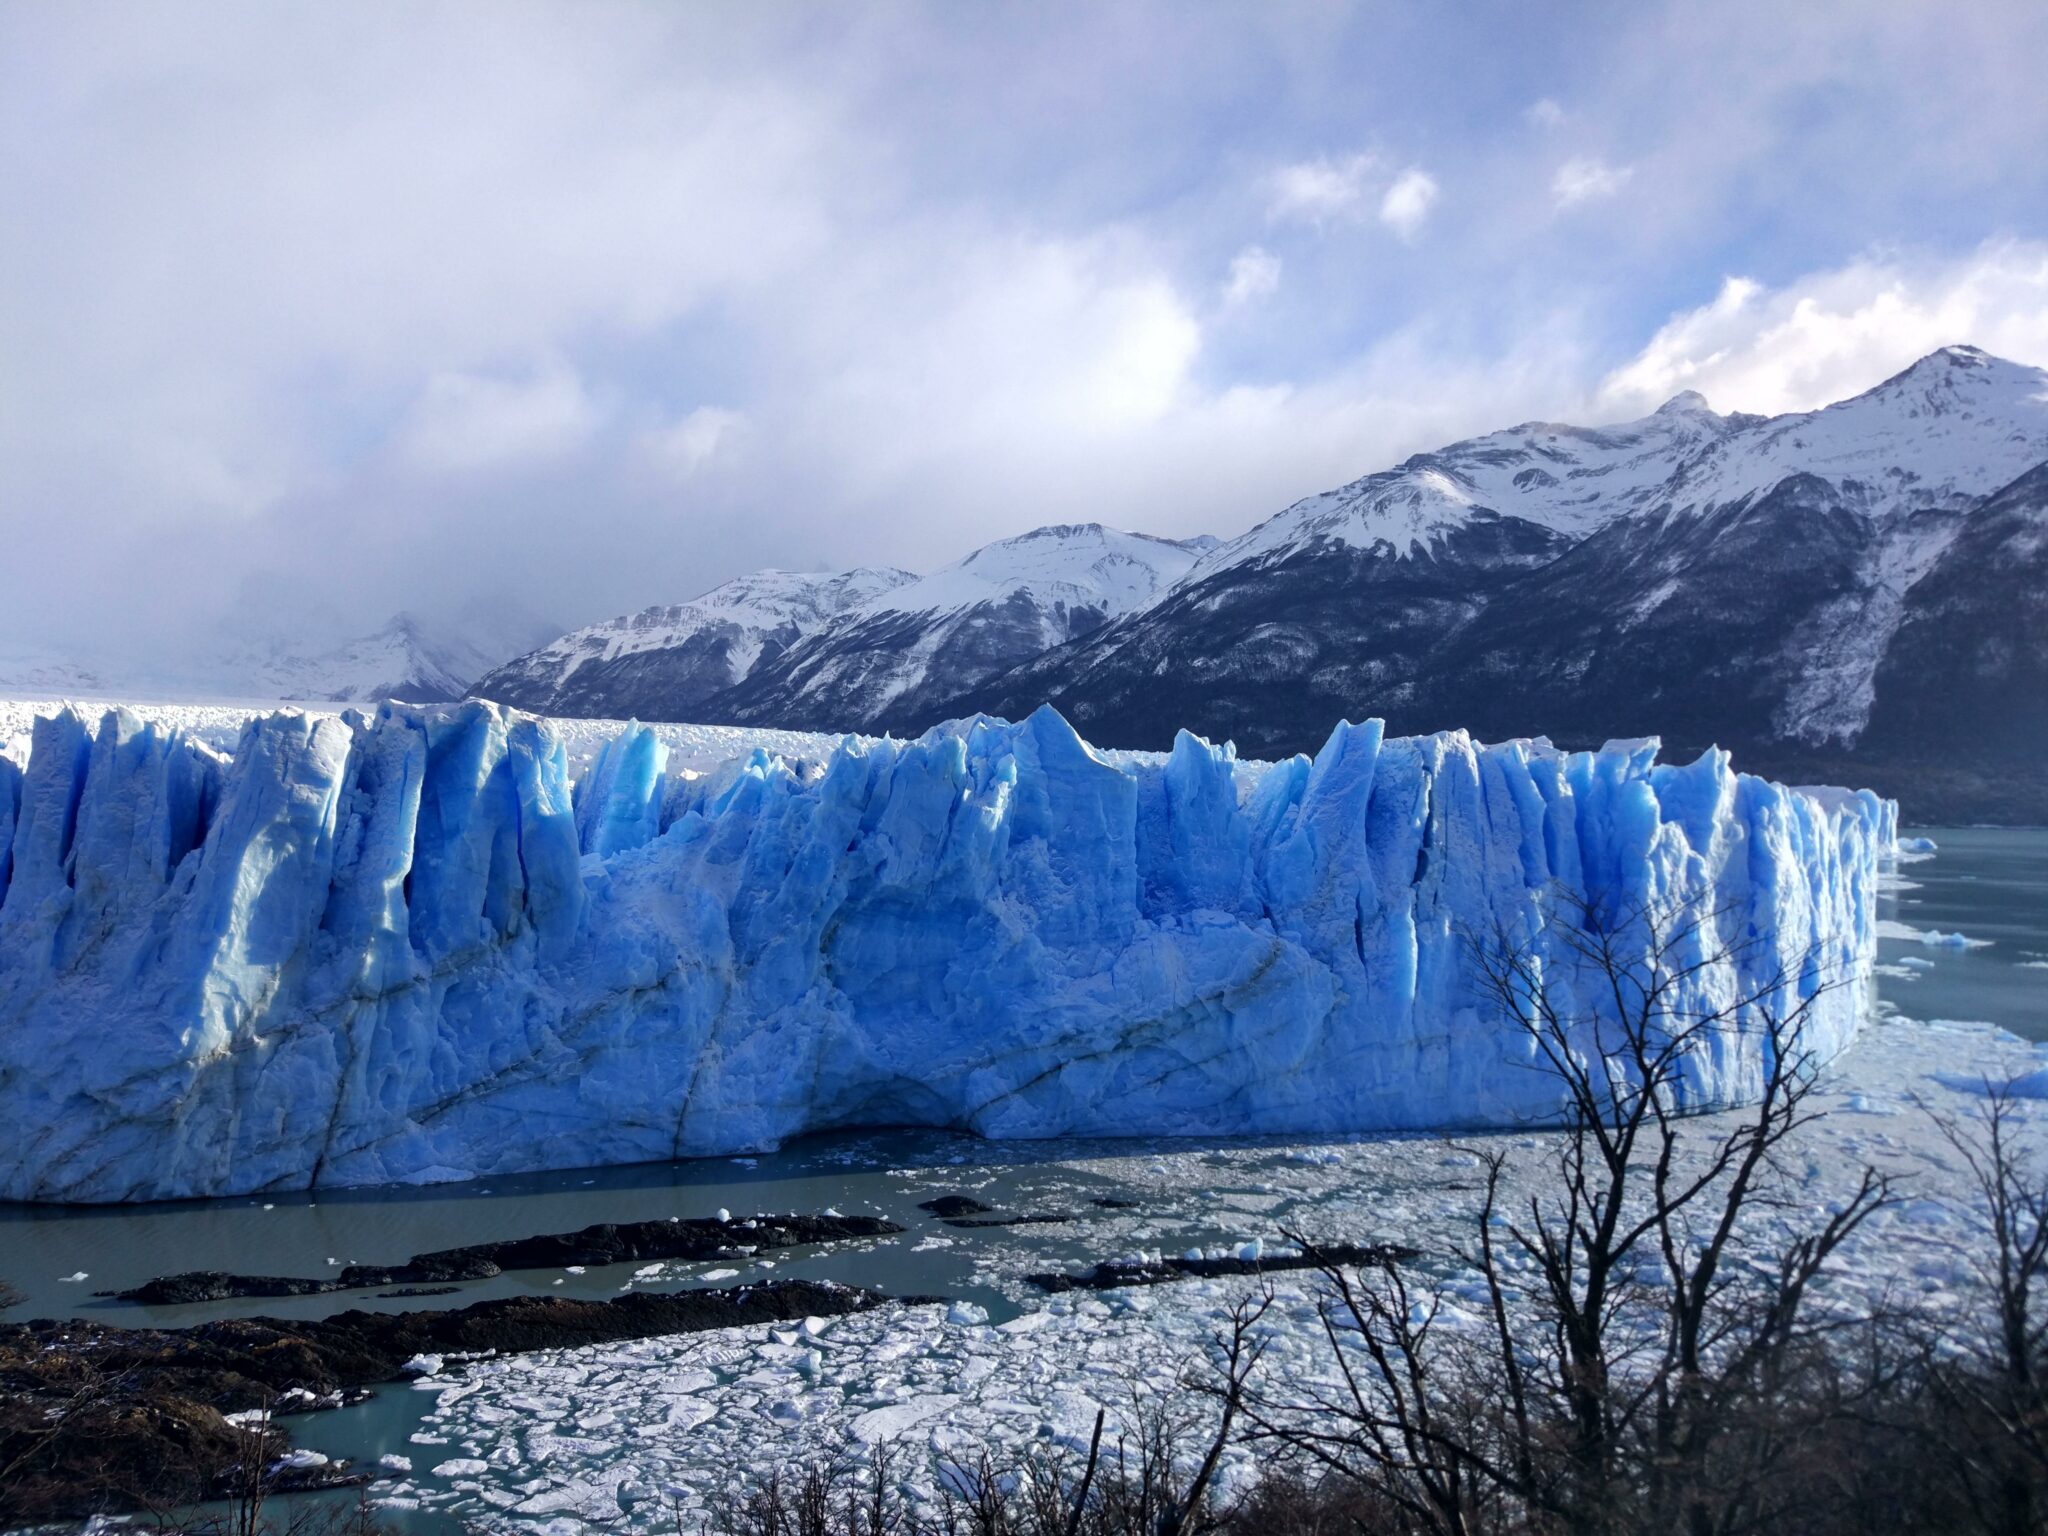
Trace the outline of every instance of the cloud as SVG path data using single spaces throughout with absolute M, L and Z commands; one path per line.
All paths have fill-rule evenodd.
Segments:
M 1774 290 L 1747 278 L 1726 278 L 1712 302 L 1672 317 L 1634 358 L 1608 375 L 1600 391 L 1602 403 L 1622 413 L 1653 406 L 1686 388 L 1700 391 L 1717 409 L 1773 413 L 1813 409 L 1868 388 L 1942 345 L 1969 343 L 2017 361 L 2048 367 L 2048 241 L 1993 241 L 1963 256 L 1913 255 L 1876 256 L 1809 275 Z
M 726 408 L 708 405 L 694 408 L 670 423 L 645 432 L 640 440 L 643 453 L 656 467 L 676 479 L 686 479 L 698 472 L 746 426 L 745 414 Z
M 1362 219 L 1370 194 L 1369 184 L 1379 169 L 1378 157 L 1365 152 L 1340 160 L 1321 158 L 1283 166 L 1271 175 L 1268 217 L 1275 220 L 1294 219 L 1313 223 Z
M 1434 179 L 1419 168 L 1411 167 L 1401 173 L 1387 189 L 1380 203 L 1379 219 L 1405 240 L 1413 240 L 1420 231 L 1438 197 L 1438 185 Z
M 398 448 L 411 464 L 430 471 L 463 472 L 499 468 L 561 456 L 587 443 L 597 426 L 598 414 L 574 371 L 557 364 L 523 378 L 512 379 L 445 372 L 430 379 L 401 430 Z
M 1634 174 L 1631 167 L 1614 167 L 1597 158 L 1575 157 L 1560 165 L 1553 179 L 1552 190 L 1556 206 L 1561 209 L 1615 196 Z
M 1555 128 L 1563 123 L 1566 115 L 1561 105 L 1554 98 L 1544 97 L 1534 102 L 1526 109 L 1525 116 L 1528 122 L 1534 126 L 1546 129 Z
M 2029 65 L 2048 44 L 2048 7 L 1989 0 L 1963 14 L 1920 0 L 1845 9 L 1647 0 L 1560 53 L 1533 11 L 1474 27 L 1437 8 L 1395 34 L 1354 13 L 1131 0 L 1116 8 L 974 13 L 934 2 L 803 11 L 598 0 L 581 10 L 273 6 L 257 0 L 0 7 L 0 206 L 26 213 L 0 230 L 0 546 L 16 579 L 0 588 L 0 646 L 70 635 L 159 650 L 172 627 L 327 610 L 356 634 L 405 606 L 431 618 L 511 595 L 567 623 L 667 601 L 759 564 L 889 562 L 929 568 L 1044 521 L 1101 518 L 1160 533 L 1235 532 L 1286 502 L 1459 435 L 1531 416 L 1587 420 L 1608 374 L 1635 368 L 1629 387 L 1772 393 L 1741 373 L 1792 293 L 1841 319 L 1875 301 L 1822 280 L 1864 266 L 1897 268 L 1919 309 L 1987 234 L 2046 235 L 2048 104 Z M 1557 218 L 1558 161 L 1586 146 L 1627 146 L 1629 219 Z M 1978 275 L 1975 325 L 1939 328 L 2015 351 L 2028 288 Z M 1725 272 L 1769 278 L 1724 317 L 1649 338 L 1682 295 L 1709 310 Z M 1874 382 L 1880 357 L 1845 344 L 1786 397 Z M 1948 252 L 1850 258 L 1934 229 Z
M 1222 294 L 1225 307 L 1237 307 L 1272 294 L 1279 286 L 1282 269 L 1281 259 L 1255 244 L 1239 252 L 1231 261 L 1228 278 Z

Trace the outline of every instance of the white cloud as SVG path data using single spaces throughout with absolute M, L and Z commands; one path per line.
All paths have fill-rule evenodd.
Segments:
M 1556 206 L 1561 209 L 1614 196 L 1633 176 L 1633 168 L 1612 166 L 1597 158 L 1576 156 L 1560 166 L 1553 179 L 1552 190 Z
M 689 478 L 711 460 L 746 424 L 744 413 L 708 404 L 691 410 L 673 422 L 645 433 L 640 442 L 645 455 L 660 469 L 678 479 Z
M 1609 375 L 1601 389 L 1602 402 L 1623 413 L 1652 406 L 1686 388 L 1701 391 L 1717 409 L 1775 413 L 1812 409 L 1866 389 L 1942 345 L 1968 343 L 2014 360 L 2048 367 L 2048 241 L 1996 241 L 1960 257 L 1879 256 L 1801 278 L 1775 290 L 1743 277 L 1728 278 L 1712 302 L 1667 321 L 1638 356 Z
M 1554 98 L 1545 97 L 1534 102 L 1526 111 L 1525 116 L 1532 125 L 1545 129 L 1554 128 L 1561 125 L 1565 119 L 1565 111 Z
M 399 434 L 400 451 L 410 463 L 430 471 L 465 472 L 534 462 L 558 457 L 586 443 L 598 424 L 598 414 L 577 373 L 557 363 L 521 380 L 452 372 L 431 377 L 409 414 Z
M 1232 260 L 1223 294 L 1223 301 L 1227 307 L 1236 307 L 1271 294 L 1278 289 L 1282 270 L 1281 259 L 1255 244 L 1238 253 Z
M 1438 185 L 1430 175 L 1418 168 L 1412 167 L 1401 173 L 1385 192 L 1379 208 L 1379 219 L 1405 240 L 1412 240 L 1420 231 L 1438 196 Z
M 1272 219 L 1295 219 L 1316 223 L 1363 218 L 1370 186 L 1380 163 L 1376 156 L 1363 152 L 1341 160 L 1319 158 L 1282 167 L 1271 175 L 1268 214 Z

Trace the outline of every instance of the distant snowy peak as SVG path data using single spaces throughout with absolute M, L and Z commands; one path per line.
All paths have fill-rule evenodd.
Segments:
M 1092 611 L 1107 620 L 1144 607 L 1181 578 L 1216 541 L 1212 538 L 1177 541 L 1112 529 L 1098 523 L 1052 525 L 982 547 L 954 565 L 891 590 L 866 604 L 865 613 L 945 614 L 989 603 L 1005 603 L 1022 594 L 1045 610 Z
M 743 681 L 765 657 L 772 657 L 846 613 L 917 578 L 905 570 L 860 568 L 841 572 L 760 571 L 729 580 L 684 603 L 657 606 L 575 630 L 474 680 L 475 693 L 528 708 L 553 709 L 588 695 L 589 704 L 618 695 L 623 677 L 629 699 L 642 697 L 642 688 L 679 705 L 701 700 Z
M 665 649 L 711 629 L 727 632 L 735 674 L 742 677 L 758 657 L 763 640 L 782 632 L 789 638 L 809 633 L 835 618 L 917 578 L 904 570 L 858 568 L 839 572 L 800 572 L 766 569 L 729 580 L 682 604 L 657 606 L 569 633 L 541 653 L 573 658 L 613 660 L 636 652 Z
M 1479 514 L 1511 515 L 1569 537 L 1581 536 L 1612 516 L 1651 505 L 1660 497 L 1678 465 L 1708 450 L 1758 418 L 1719 415 L 1696 393 L 1686 391 L 1641 420 L 1596 429 L 1535 421 L 1411 457 L 1400 465 L 1296 503 L 1237 539 L 1222 544 L 1201 562 L 1200 575 L 1245 561 L 1278 558 L 1328 543 L 1368 549 L 1381 545 L 1398 557 L 1423 552 Z
M 256 696 L 306 700 L 357 701 L 397 698 L 415 702 L 443 702 L 461 698 L 475 673 L 457 646 L 436 640 L 412 615 L 401 613 L 379 630 L 322 651 L 307 653 L 281 646 L 245 652 L 226 669 Z
M 116 664 L 82 656 L 0 655 L 0 685 L 16 693 L 93 697 L 115 692 L 139 698 L 333 702 L 368 702 L 394 698 L 419 703 L 452 701 L 463 697 L 470 683 L 493 665 L 558 633 L 558 629 L 509 608 L 471 621 L 437 625 L 400 612 L 379 629 L 332 644 L 289 637 L 223 639 L 215 647 L 177 648 L 178 659 L 155 668 Z
M 1197 579 L 1245 561 L 1268 562 L 1328 545 L 1383 549 L 1399 558 L 1424 553 L 1479 515 L 1515 517 L 1575 539 L 1619 517 L 1666 507 L 1703 511 L 1757 496 L 1797 475 L 1813 475 L 1838 487 L 1848 501 L 1877 516 L 1924 507 L 1953 507 L 1989 493 L 2048 456 L 2048 372 L 1959 345 L 1939 350 L 1867 392 L 1816 411 L 1772 417 L 1716 413 L 1700 393 L 1685 390 L 1640 420 L 1592 429 L 1538 421 L 1451 445 L 1294 504 L 1201 560 Z
M 2048 371 L 1999 359 L 1971 346 L 1943 347 L 1861 395 L 1813 411 L 1759 419 L 1706 454 L 1679 467 L 1668 498 L 1677 507 L 1708 508 L 1764 492 L 1794 475 L 1809 474 L 1835 484 L 1876 516 L 1928 507 L 1952 507 L 1993 492 L 2048 456 Z

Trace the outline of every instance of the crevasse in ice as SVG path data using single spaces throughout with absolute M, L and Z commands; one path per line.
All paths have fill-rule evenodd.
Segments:
M 1793 790 L 1734 772 L 1718 751 L 1688 766 L 1657 765 L 1654 741 L 1565 754 L 1537 741 L 1479 746 L 1462 733 L 1385 740 L 1379 722 L 1338 726 L 1320 753 L 1256 770 L 1189 734 L 1153 760 L 1097 755 L 1050 709 L 1017 724 L 974 719 L 911 741 L 845 742 L 807 763 L 756 752 L 710 776 L 671 775 L 653 733 L 628 725 L 571 785 L 565 749 L 546 722 L 484 704 L 252 719 L 230 757 L 126 711 L 39 719 L 26 767 L 0 760 L 0 1197 L 114 1201 L 450 1177 L 763 1149 L 803 1132 L 868 1125 L 945 1125 L 986 1135 L 1300 1133 L 1532 1124 L 1557 1114 L 1556 1084 L 1533 1068 L 1528 1033 L 1474 988 L 1472 945 L 1497 935 L 1538 947 L 1556 985 L 1593 993 L 1547 925 L 1573 893 L 1608 909 L 1682 901 L 1711 916 L 1700 949 L 1730 952 L 1688 978 L 1676 1006 L 1704 1011 L 1753 994 L 1782 1013 L 1813 993 L 1803 1044 L 1823 1060 L 1854 1035 L 1875 944 L 1876 867 L 1895 834 L 1893 807 L 1868 793 Z M 1696 1104 L 1740 1100 L 1762 1070 L 1765 1034 L 1759 1027 L 1716 1040 L 1689 1089 Z

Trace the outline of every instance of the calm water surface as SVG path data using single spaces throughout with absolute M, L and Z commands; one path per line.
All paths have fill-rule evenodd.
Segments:
M 1996 1023 L 2034 1041 L 2048 1040 L 2048 829 L 1934 828 L 1907 834 L 1933 837 L 1940 849 L 1934 857 L 1900 865 L 1900 889 L 1881 900 L 1880 914 L 1917 930 L 1960 934 L 1986 944 L 1961 951 L 1894 939 L 1880 940 L 1879 960 L 1888 970 L 1903 964 L 1913 976 L 1879 975 L 1879 996 L 1903 1013 L 1916 1018 L 1981 1020 Z

